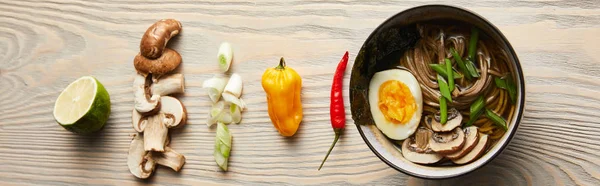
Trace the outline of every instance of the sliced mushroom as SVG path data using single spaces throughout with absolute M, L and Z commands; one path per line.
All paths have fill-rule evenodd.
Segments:
M 482 156 L 485 151 L 488 144 L 488 135 L 484 134 L 479 134 L 479 139 L 477 144 L 471 151 L 461 158 L 456 159 L 452 160 L 455 164 L 464 164 L 472 162 L 478 158 Z
M 127 161 L 130 172 L 136 177 L 141 179 L 145 179 L 149 177 L 153 172 L 156 166 L 155 167 L 156 162 L 152 159 L 148 152 L 144 151 L 144 142 L 142 137 L 138 134 L 133 134 L 133 138 L 129 150 L 128 157 Z
M 147 151 L 151 151 L 164 152 L 164 148 L 167 140 L 168 129 L 164 123 L 165 118 L 165 114 L 157 114 L 152 116 L 146 117 L 146 119 L 141 122 L 146 122 L 144 132 L 144 149 Z
M 135 109 L 133 109 L 132 114 L 132 125 L 135 131 L 142 133 L 144 130 L 146 124 L 147 124 L 146 122 L 142 120 L 143 116 Z
M 416 131 L 414 136 L 408 138 L 403 142 L 402 147 L 402 153 L 405 158 L 410 161 L 415 163 L 424 164 L 430 164 L 435 163 L 441 160 L 444 157 L 436 153 L 429 147 L 429 139 L 433 132 L 427 128 L 421 127 Z
M 180 101 L 173 97 L 167 96 L 162 96 L 161 99 L 161 108 L 159 113 L 154 115 L 143 117 L 138 121 L 136 126 L 135 119 L 138 116 L 133 115 L 134 121 L 133 126 L 136 131 L 145 133 L 144 138 L 144 146 L 146 151 L 152 151 L 163 152 L 165 146 L 168 133 L 168 128 L 175 128 L 183 125 L 186 121 L 187 117 L 187 113 L 185 108 Z
M 185 157 L 181 154 L 177 152 L 170 148 L 170 147 L 166 146 L 164 152 L 152 152 L 152 158 L 155 162 L 159 164 L 170 168 L 177 172 L 180 170 L 185 163 Z
M 463 130 L 465 137 L 466 141 L 465 144 L 461 150 L 457 152 L 447 155 L 446 156 L 447 158 L 452 159 L 456 159 L 460 158 L 464 156 L 472 150 L 477 144 L 479 140 L 479 136 L 478 129 L 476 126 L 471 126 L 464 129 Z
M 183 74 L 171 74 L 169 75 L 163 76 L 158 79 L 158 82 L 154 83 L 151 85 L 151 89 L 152 95 L 157 95 L 164 96 L 172 94 L 183 93 L 184 91 L 184 79 Z
M 167 128 L 173 128 L 182 126 L 185 124 L 187 117 L 187 113 L 186 109 L 181 102 L 177 99 L 173 97 L 168 96 L 164 96 L 162 97 L 161 98 L 161 108 L 160 113 L 165 115 L 164 120 L 165 118 L 164 123 L 165 124 Z
M 462 116 L 459 111 L 453 108 L 448 110 L 448 120 L 445 124 L 441 124 L 439 115 L 437 113 L 434 117 L 430 115 L 425 117 L 425 119 L 426 125 L 431 126 L 431 129 L 435 132 L 448 132 L 453 130 L 457 127 L 461 125 L 462 120 Z
M 160 106 L 160 95 L 151 95 L 150 85 L 152 84 L 152 76 L 150 75 L 144 77 L 138 74 L 134 80 L 135 98 L 135 110 L 136 110 L 143 115 L 150 115 L 154 113 L 159 110 Z
M 442 155 L 454 153 L 462 149 L 465 143 L 465 135 L 461 128 L 457 127 L 456 129 L 450 132 L 445 132 L 433 133 L 429 141 L 430 148 L 434 151 Z

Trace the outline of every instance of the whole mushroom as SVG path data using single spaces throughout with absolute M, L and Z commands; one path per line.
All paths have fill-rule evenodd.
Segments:
M 140 47 L 140 54 L 147 58 L 152 59 L 157 59 L 162 55 L 165 48 L 169 40 L 180 32 L 182 28 L 182 26 L 180 22 L 174 19 L 164 19 L 158 21 L 149 27 L 143 36 L 141 40 Z
M 134 59 L 134 66 L 138 72 L 144 75 L 153 74 L 156 78 L 163 74 L 170 72 L 180 65 L 182 59 L 179 53 L 174 50 L 166 48 L 163 53 L 159 58 L 153 59 L 147 58 L 138 53 Z
M 180 55 L 174 50 L 165 48 L 169 40 L 180 32 L 182 28 L 181 24 L 179 21 L 172 19 L 164 19 L 155 23 L 148 28 L 142 38 L 140 44 L 140 52 L 134 59 L 134 65 L 137 71 L 143 75 L 154 74 L 155 78 L 156 78 L 175 69 L 181 63 L 182 59 Z

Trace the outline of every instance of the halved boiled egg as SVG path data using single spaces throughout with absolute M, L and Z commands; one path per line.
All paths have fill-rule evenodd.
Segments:
M 391 69 L 375 73 L 370 82 L 368 96 L 372 117 L 378 129 L 388 137 L 395 140 L 402 140 L 407 138 L 415 132 L 420 122 L 423 109 L 423 105 L 421 89 L 417 80 L 410 72 L 400 69 Z

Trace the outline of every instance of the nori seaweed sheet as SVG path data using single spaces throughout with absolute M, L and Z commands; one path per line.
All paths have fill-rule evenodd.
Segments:
M 360 50 L 358 55 L 355 60 L 352 71 L 350 83 L 350 91 L 351 109 L 352 115 L 356 125 L 373 124 L 373 120 L 370 112 L 370 108 L 368 100 L 368 91 L 370 80 L 374 73 L 399 66 L 399 60 L 405 52 L 413 48 L 420 38 L 420 36 L 415 24 L 402 27 L 393 27 L 381 30 L 380 32 L 370 36 Z

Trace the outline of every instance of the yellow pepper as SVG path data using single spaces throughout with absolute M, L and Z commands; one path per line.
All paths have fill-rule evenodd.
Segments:
M 282 57 L 278 66 L 274 68 L 270 68 L 266 70 L 262 77 L 262 85 L 267 95 L 268 111 L 271 120 L 274 126 L 282 136 L 293 136 L 296 132 L 303 117 L 301 100 L 300 96 L 302 80 L 298 73 L 290 67 L 286 67 L 285 61 Z

